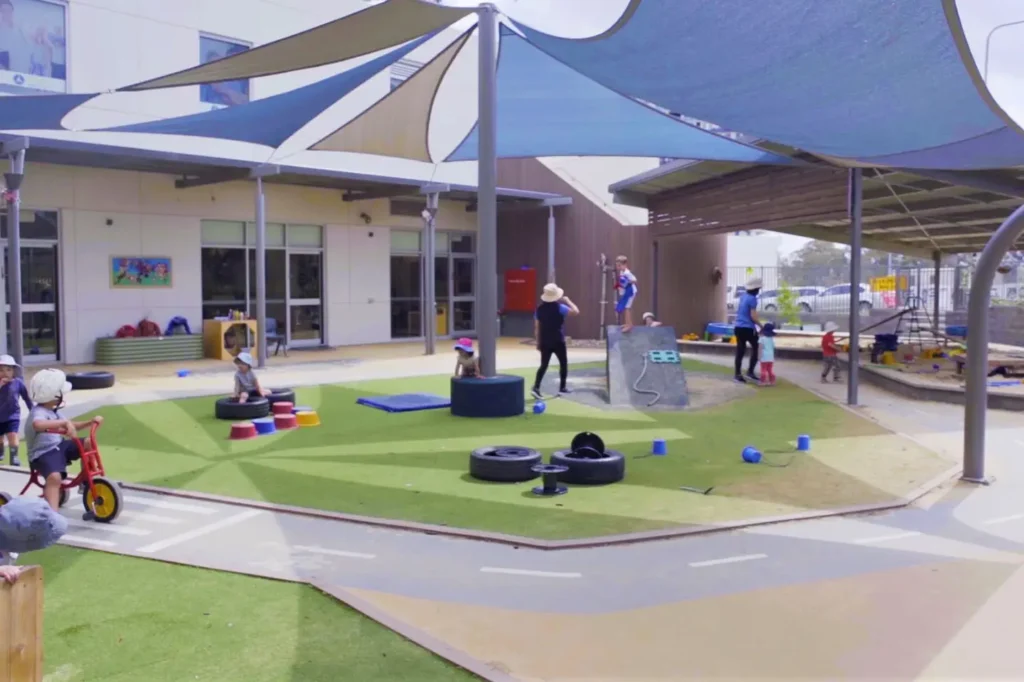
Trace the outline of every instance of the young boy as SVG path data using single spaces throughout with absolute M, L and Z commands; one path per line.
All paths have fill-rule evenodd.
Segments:
M 628 260 L 626 256 L 621 255 L 616 258 L 616 269 L 618 273 L 617 288 L 622 291 L 616 306 L 616 312 L 619 314 L 623 332 L 629 332 L 633 327 L 631 312 L 631 307 L 636 297 L 637 291 L 637 280 L 628 267 Z
M 234 388 L 233 397 L 240 403 L 247 402 L 250 396 L 266 396 L 269 392 L 264 390 L 260 384 L 252 368 L 253 358 L 248 352 L 240 352 L 235 359 L 236 372 L 234 376 Z
M 71 388 L 63 371 L 55 369 L 43 369 L 33 376 L 29 385 L 30 398 L 35 403 L 25 427 L 25 435 L 31 469 L 37 470 L 44 481 L 44 497 L 53 510 L 58 510 L 61 484 L 66 476 L 68 463 L 78 458 L 80 454 L 77 443 L 69 437 L 104 420 L 99 416 L 87 421 L 76 422 L 63 418 L 58 411 Z M 92 447 L 87 437 L 83 443 L 87 449 Z
M 44 549 L 58 541 L 67 531 L 67 520 L 50 508 L 44 500 L 36 497 L 20 497 L 0 506 L 0 580 L 12 584 L 18 579 L 21 570 L 14 564 L 20 553 Z
M 775 330 L 773 323 L 768 322 L 763 325 L 761 331 L 761 336 L 759 345 L 760 349 L 760 364 L 761 372 L 760 385 L 767 386 L 775 384 L 774 366 L 775 346 L 774 342 Z
M 838 354 L 840 349 L 835 340 L 835 332 L 839 329 L 836 323 L 829 321 L 825 325 L 824 329 L 825 333 L 822 339 L 823 367 L 821 378 L 821 383 L 828 383 L 827 377 L 831 370 L 834 382 L 840 382 Z
M 24 401 L 28 410 L 32 409 L 33 405 L 24 382 L 16 376 L 16 369 L 18 365 L 12 356 L 5 354 L 0 356 L 0 430 L 9 448 L 10 454 L 10 464 L 17 467 L 21 465 L 19 454 L 19 433 L 21 421 L 21 410 L 20 401 Z M 4 461 L 3 442 L 0 442 L 0 462 Z

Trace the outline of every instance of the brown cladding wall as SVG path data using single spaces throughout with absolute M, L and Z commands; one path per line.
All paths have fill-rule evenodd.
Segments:
M 624 226 L 534 158 L 499 161 L 499 184 L 504 187 L 550 192 L 572 197 L 573 205 L 556 208 L 556 273 L 558 282 L 581 309 L 581 315 L 569 320 L 566 333 L 575 338 L 597 338 L 600 330 L 601 273 L 598 265 L 602 252 L 612 265 L 616 255 L 626 255 L 639 282 L 639 296 L 633 307 L 635 321 L 652 306 L 653 246 L 648 226 Z M 725 236 L 715 235 L 707 237 L 676 237 L 661 240 L 659 278 L 659 317 L 682 333 L 700 330 L 709 321 L 724 319 L 725 307 L 724 283 L 714 287 L 710 281 L 710 271 L 715 266 L 725 269 Z M 498 237 L 498 272 L 527 265 L 536 268 L 538 273 L 538 298 L 546 276 L 547 210 L 527 210 L 499 214 Z M 605 324 L 615 324 L 613 277 L 608 275 Z

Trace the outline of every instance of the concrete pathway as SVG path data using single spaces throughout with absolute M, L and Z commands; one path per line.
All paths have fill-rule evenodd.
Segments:
M 1024 679 L 1024 660 L 1013 656 L 1007 636 L 988 636 L 1018 617 L 995 602 L 1024 595 L 1024 454 L 1024 415 L 994 412 L 990 421 L 989 452 L 997 483 L 989 488 L 949 484 L 911 508 L 869 516 L 808 521 L 613 548 L 543 551 L 379 528 L 250 508 L 245 506 L 126 490 L 126 513 L 109 527 L 81 519 L 81 501 L 76 495 L 63 510 L 73 527 L 64 542 L 75 546 L 349 590 L 516 679 L 626 679 L 607 674 L 621 666 L 606 653 L 592 658 L 593 666 L 557 667 L 545 649 L 532 660 L 508 630 L 519 614 L 545 614 L 544 619 L 569 627 L 565 618 L 588 616 L 617 629 L 615 651 L 629 660 L 633 643 L 653 657 L 650 634 L 640 628 L 620 627 L 653 608 L 669 623 L 700 604 L 731 600 L 725 618 L 741 628 L 765 606 L 765 595 L 799 593 L 805 620 L 816 623 L 839 595 L 859 594 L 872 605 L 871 618 L 860 624 L 866 633 L 882 619 L 903 621 L 904 604 L 926 598 L 960 604 L 942 617 L 956 621 L 922 639 L 911 666 L 879 653 L 893 642 L 852 637 L 835 656 L 877 661 L 876 666 L 827 667 L 812 652 L 819 642 L 795 639 L 771 654 L 788 663 L 761 668 L 785 676 L 846 674 L 911 679 L 927 671 L 929 680 L 955 671 L 964 676 L 966 652 L 988 651 L 986 671 Z M 915 403 L 864 385 L 859 412 L 955 460 L 962 440 L 962 409 L 945 404 Z M 691 652 L 695 667 L 710 676 L 748 676 L 749 671 L 726 653 L 735 648 L 729 632 Z M 340 381 L 380 370 L 368 364 L 325 370 L 285 369 L 266 381 L 295 385 Z M 816 365 L 783 362 L 778 375 L 837 400 L 845 397 L 845 386 L 818 384 Z M 438 373 L 439 360 L 389 364 L 395 375 Z M 873 587 L 883 574 L 896 576 L 905 600 L 886 598 Z M 163 384 L 148 393 L 140 388 L 98 398 L 132 402 L 169 390 Z M 0 471 L 0 490 L 20 491 L 24 475 Z M 920 576 L 962 570 L 959 579 L 940 588 Z M 832 632 L 822 627 L 802 635 L 833 647 Z M 504 362 L 531 365 L 536 353 L 527 351 Z M 813 584 L 836 591 L 807 596 Z M 665 669 L 654 666 L 648 674 L 665 680 Z M 675 660 L 670 643 L 662 643 L 666 660 Z M 552 648 L 565 657 L 569 645 Z M 693 676 L 681 669 L 673 680 Z

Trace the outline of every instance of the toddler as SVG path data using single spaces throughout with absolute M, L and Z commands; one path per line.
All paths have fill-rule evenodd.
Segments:
M 252 368 L 254 358 L 247 352 L 240 352 L 234 360 L 236 371 L 234 378 L 234 388 L 233 397 L 240 403 L 247 402 L 250 396 L 264 397 L 270 393 L 263 389 Z
M 71 388 L 63 371 L 55 369 L 42 369 L 30 380 L 29 393 L 34 404 L 25 427 L 25 436 L 31 468 L 39 473 L 44 480 L 44 497 L 54 511 L 58 509 L 61 485 L 67 474 L 67 464 L 81 457 L 78 444 L 70 437 L 94 424 L 102 423 L 102 417 L 97 416 L 87 421 L 76 422 L 63 418 L 58 411 Z M 87 450 L 93 446 L 87 437 L 83 443 Z
M 454 348 L 457 354 L 457 360 L 455 370 L 455 376 L 465 378 L 474 378 L 479 377 L 480 373 L 478 359 L 475 357 L 472 339 L 466 338 L 460 338 Z
M 763 325 L 761 331 L 761 336 L 759 345 L 760 349 L 760 364 L 761 372 L 760 385 L 766 386 L 775 384 L 774 366 L 775 348 L 774 338 L 775 336 L 775 329 L 774 324 L 769 322 Z
M 621 255 L 616 258 L 616 268 L 618 272 L 617 288 L 622 291 L 616 306 L 616 311 L 620 316 L 623 332 L 628 332 L 633 328 L 631 308 L 637 294 L 637 280 L 628 267 L 628 257 Z
M 19 455 L 19 433 L 21 422 L 21 409 L 20 402 L 23 400 L 28 410 L 32 409 L 33 405 L 25 385 L 21 378 L 15 376 L 18 365 L 12 356 L 5 354 L 0 356 L 0 432 L 7 444 L 10 452 L 10 465 L 15 466 L 21 466 Z M 0 462 L 4 461 L 3 442 L 0 442 Z
M 825 333 L 822 339 L 823 367 L 821 377 L 821 383 L 828 383 L 827 377 L 831 370 L 834 382 L 840 382 L 840 371 L 838 357 L 838 353 L 840 349 L 835 340 L 835 333 L 838 329 L 838 325 L 830 321 L 825 324 L 824 329 Z
M 66 533 L 68 525 L 67 520 L 55 511 L 42 499 L 35 497 L 20 497 L 0 506 L 0 580 L 12 584 L 18 579 L 20 569 L 14 564 L 20 553 L 44 549 L 55 543 Z

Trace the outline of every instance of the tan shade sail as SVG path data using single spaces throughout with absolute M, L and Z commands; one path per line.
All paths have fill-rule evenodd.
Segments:
M 446 7 L 414 0 L 389 0 L 384 4 L 376 5 L 326 24 L 227 58 L 123 88 L 130 91 L 174 87 L 260 77 L 336 63 L 398 45 L 456 22 L 470 14 L 472 9 Z
M 430 114 L 438 88 L 449 68 L 475 29 L 469 30 L 389 94 L 351 121 L 313 146 L 311 150 L 351 152 L 403 158 L 432 163 L 428 146 L 428 137 Z

